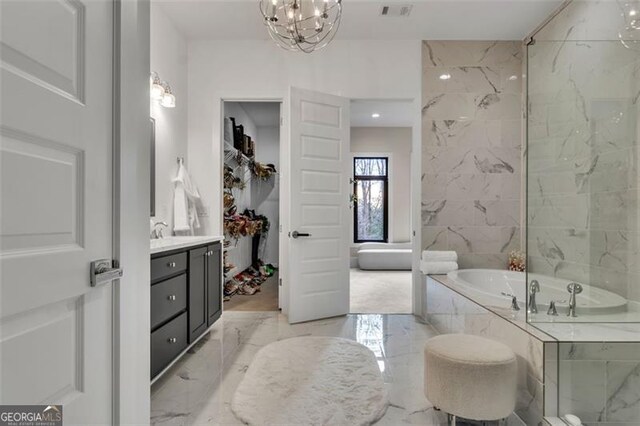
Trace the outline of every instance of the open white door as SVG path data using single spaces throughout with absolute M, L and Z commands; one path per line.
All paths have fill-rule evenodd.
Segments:
M 349 143 L 350 134 L 349 100 L 337 96 L 291 88 L 289 101 L 290 113 L 290 170 L 289 183 L 290 191 L 289 228 L 290 238 L 288 266 L 289 305 L 288 314 L 289 322 L 294 323 L 347 314 L 349 310 Z
M 0 124 L 0 404 L 62 404 L 64 424 L 112 424 L 112 327 L 112 282 L 103 275 L 104 283 L 93 288 L 90 283 L 90 262 L 100 259 L 110 259 L 112 255 L 112 226 L 113 25 L 114 5 L 111 0 L 55 0 L 27 1 L 0 1 L 1 116 Z

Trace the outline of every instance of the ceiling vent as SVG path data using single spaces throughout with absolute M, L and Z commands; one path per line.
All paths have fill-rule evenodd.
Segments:
M 382 6 L 381 9 L 380 15 L 386 17 L 409 17 L 412 9 L 413 5 L 393 5 L 389 6 Z

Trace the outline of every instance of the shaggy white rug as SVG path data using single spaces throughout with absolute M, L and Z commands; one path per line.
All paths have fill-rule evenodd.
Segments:
M 387 409 L 388 401 L 383 382 L 374 354 L 365 346 L 350 340 L 331 337 L 296 337 L 272 343 L 259 350 L 234 395 L 231 408 L 240 420 L 250 425 L 370 425 L 382 417 Z

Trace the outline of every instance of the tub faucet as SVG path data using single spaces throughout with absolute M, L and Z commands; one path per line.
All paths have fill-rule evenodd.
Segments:
M 517 301 L 517 297 L 514 295 L 503 292 L 501 292 L 502 295 L 507 297 L 511 297 L 511 307 L 513 311 L 519 311 L 520 309 L 519 305 Z
M 529 291 L 528 312 L 530 314 L 537 314 L 538 310 L 536 302 L 536 293 L 540 293 L 540 286 L 538 280 L 532 280 L 529 287 Z
M 568 292 L 570 293 L 569 304 L 569 308 L 567 316 L 575 317 L 577 316 L 576 311 L 576 307 L 577 303 L 576 298 L 577 294 L 580 294 L 583 290 L 582 286 L 577 283 L 570 283 L 567 287 Z

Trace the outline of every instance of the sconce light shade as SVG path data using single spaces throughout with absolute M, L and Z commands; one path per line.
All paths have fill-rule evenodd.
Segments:
M 176 104 L 176 100 L 174 95 L 172 93 L 170 85 L 165 81 L 161 81 L 159 76 L 157 72 L 151 72 L 150 79 L 150 96 L 153 101 L 159 101 L 160 105 L 167 108 L 175 108 Z
M 158 74 L 156 72 L 152 72 L 150 78 L 151 82 L 150 93 L 151 99 L 156 100 L 161 100 L 163 96 L 165 91 Z
M 176 100 L 174 95 L 168 91 L 163 96 L 161 101 L 161 105 L 164 107 L 169 108 L 175 108 L 176 104 Z

